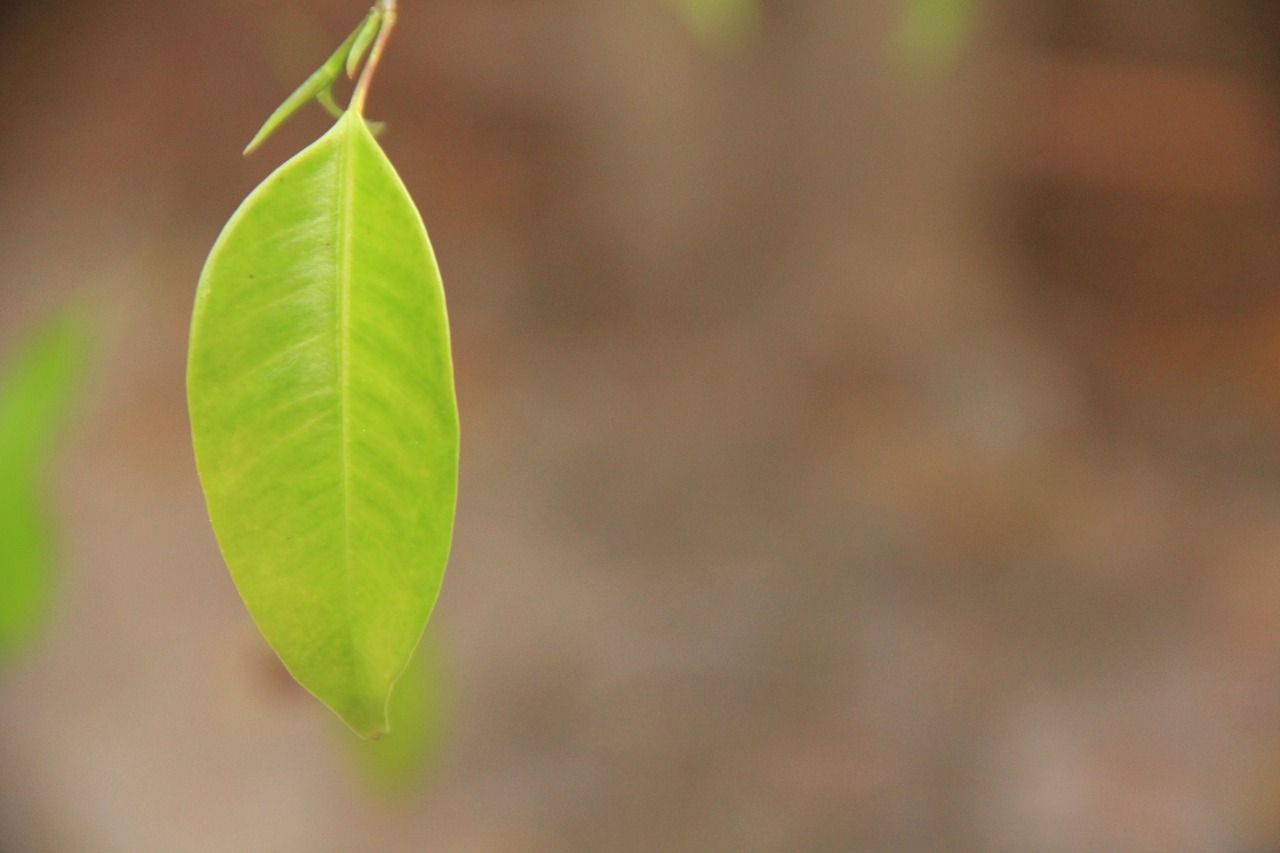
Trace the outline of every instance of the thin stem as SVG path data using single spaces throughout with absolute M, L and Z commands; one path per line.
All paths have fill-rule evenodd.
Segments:
M 377 5 L 382 13 L 379 30 L 351 97 L 349 109 L 362 116 L 370 84 L 396 19 L 396 0 L 377 0 Z

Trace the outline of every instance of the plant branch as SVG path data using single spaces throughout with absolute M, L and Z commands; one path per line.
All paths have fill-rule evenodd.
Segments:
M 377 6 L 381 12 L 381 23 L 374 43 L 354 89 L 348 108 L 357 114 L 362 116 L 370 84 L 379 63 L 383 50 L 395 23 L 396 15 L 396 0 L 377 0 Z

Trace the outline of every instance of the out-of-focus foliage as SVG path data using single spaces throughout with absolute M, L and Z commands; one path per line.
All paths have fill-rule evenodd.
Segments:
M 48 611 L 53 558 L 52 526 L 43 493 L 44 480 L 53 459 L 56 443 L 86 363 L 86 329 L 79 314 L 68 310 L 36 333 L 0 370 L 0 660 L 13 657 L 29 643 Z
M 979 0 L 905 0 L 902 20 L 895 38 L 896 52 L 903 62 L 916 70 L 928 72 L 944 69 L 953 63 L 969 37 Z
M 394 796 L 407 794 L 426 779 L 439 756 L 447 721 L 444 671 L 436 648 L 428 636 L 421 640 L 410 664 L 397 683 L 389 707 L 390 733 L 376 740 L 343 739 L 351 748 L 360 773 L 372 789 L 383 795 Z
M 682 16 L 688 25 L 698 36 L 711 43 L 722 44 L 736 42 L 759 26 L 762 13 L 760 0 L 668 0 Z
M 963 47 L 969 35 L 979 0 L 903 0 L 903 11 L 894 46 L 899 57 L 908 65 L 922 71 L 937 71 L 950 65 Z M 678 12 L 693 31 L 707 42 L 721 44 L 739 41 L 758 27 L 762 19 L 761 0 L 667 0 Z

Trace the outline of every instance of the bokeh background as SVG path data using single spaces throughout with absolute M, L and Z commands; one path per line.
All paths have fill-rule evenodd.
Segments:
M 40 644 L 0 674 L 0 851 L 47 853 L 561 853 L 565 851 L 902 851 L 1260 853 L 1280 848 L 1280 8 L 1263 0 L 989 0 L 961 34 L 906 29 L 899 0 L 761 0 L 757 18 L 730 32 L 693 26 L 669 0 L 406 0 L 368 111 L 391 122 L 383 142 L 421 208 L 441 260 L 450 301 L 465 444 L 454 558 L 429 634 L 437 702 L 431 759 L 416 787 L 389 797 L 355 771 L 347 735 L 277 667 L 238 600 L 208 525 L 190 451 L 182 382 L 188 316 L 202 259 L 235 205 L 271 168 L 328 126 L 311 108 L 248 161 L 238 154 L 264 117 L 347 33 L 364 9 L 346 0 L 43 0 L 0 4 L 0 358 L 71 298 L 92 306 L 95 359 L 49 491 L 61 532 L 58 600 Z

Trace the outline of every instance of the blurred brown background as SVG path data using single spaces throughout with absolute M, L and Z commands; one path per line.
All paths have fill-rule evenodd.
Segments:
M 391 123 L 384 144 L 422 210 L 445 272 L 454 331 L 465 452 L 454 558 L 431 632 L 448 669 L 449 726 L 439 765 L 422 791 L 392 804 L 360 786 L 328 714 L 283 678 L 249 622 L 216 550 L 191 460 L 182 381 L 188 315 L 202 259 L 233 207 L 271 168 L 327 126 L 312 108 L 249 161 L 237 155 L 263 118 L 340 41 L 364 9 L 345 0 L 44 1 L 0 5 L 0 353 L 74 293 L 95 305 L 102 356 L 55 488 L 65 541 L 61 609 L 39 652 L 0 677 L 0 849 L 14 853 L 742 851 L 1265 852 L 1280 845 L 1280 6 L 1260 0 L 1004 0 L 986 3 L 955 63 L 922 67 L 893 52 L 902 7 L 894 0 L 765 0 L 760 31 L 733 46 L 705 44 L 660 0 L 407 0 L 368 112 Z

